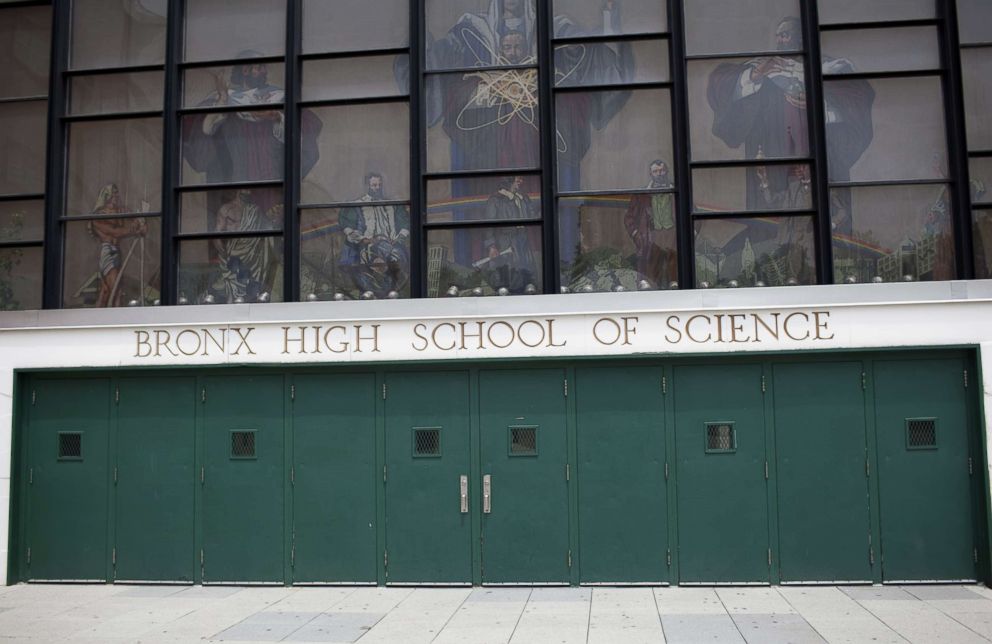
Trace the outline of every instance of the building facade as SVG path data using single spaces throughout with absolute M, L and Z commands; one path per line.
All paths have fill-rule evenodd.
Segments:
M 459 0 L 69 0 L 0 2 L 0 275 L 0 495 L 10 509 L 0 525 L 0 557 L 7 581 L 352 584 L 588 584 L 859 583 L 989 579 L 988 369 L 992 346 L 992 235 L 991 6 L 978 0 L 726 0 Z

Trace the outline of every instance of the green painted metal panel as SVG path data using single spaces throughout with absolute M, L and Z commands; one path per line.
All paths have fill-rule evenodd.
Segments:
M 483 370 L 479 375 L 482 474 L 491 476 L 491 513 L 483 513 L 483 583 L 569 583 L 569 529 L 566 436 L 565 375 L 561 369 Z
M 284 577 L 284 483 L 285 479 L 284 446 L 284 381 L 282 375 L 226 375 L 204 377 L 203 403 L 204 463 L 202 538 L 204 559 L 203 582 L 282 582 Z
M 31 550 L 27 576 L 33 580 L 106 580 L 110 549 L 107 544 L 108 518 L 108 449 L 111 397 L 109 379 L 38 379 L 33 382 L 34 404 L 30 410 L 29 447 L 29 529 L 26 546 Z
M 661 367 L 606 367 L 576 369 L 576 376 L 578 464 L 577 468 L 580 581 L 584 583 L 607 582 L 665 582 L 669 580 L 667 560 L 668 539 L 667 512 L 667 486 L 665 478 L 665 424 Z
M 294 582 L 352 582 L 375 583 L 376 573 L 375 423 L 375 374 L 341 374 L 295 376 L 295 396 L 292 404 L 295 471 L 293 527 L 295 546 Z
M 469 372 L 411 372 L 386 374 L 385 426 L 386 456 L 385 488 L 387 583 L 471 583 L 472 558 L 470 513 L 461 512 L 460 477 L 469 475 L 470 438 L 469 415 Z
M 963 380 L 964 362 L 958 359 L 875 361 L 875 407 L 878 450 L 882 564 L 883 581 L 975 579 L 976 567 L 973 558 L 974 539 L 970 485 L 966 392 Z M 921 441 L 909 441 L 907 420 L 932 421 L 933 435 L 924 429 Z
M 115 579 L 130 581 L 193 581 L 196 557 L 194 540 L 195 450 L 195 414 L 196 394 L 195 379 L 186 377 L 139 377 L 119 380 L 115 499 L 116 504 L 115 531 L 116 556 Z
M 823 362 L 814 364 L 773 364 L 779 534 L 779 568 L 782 581 L 871 581 L 869 492 L 866 465 L 865 403 L 861 362 Z
M 768 550 L 768 510 L 765 477 L 765 433 L 760 364 L 725 364 L 709 366 L 678 366 L 673 370 L 676 426 L 679 568 L 680 582 L 765 582 L 769 581 Z

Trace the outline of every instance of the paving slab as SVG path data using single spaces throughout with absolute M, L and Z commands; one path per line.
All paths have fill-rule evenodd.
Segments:
M 727 643 L 745 643 L 738 627 L 729 614 L 725 613 L 721 615 L 710 614 L 662 615 L 662 620 L 666 642 L 678 644 Z
M 283 641 L 302 642 L 355 642 L 367 633 L 378 622 L 383 618 L 386 614 L 365 612 L 354 613 L 342 612 L 335 612 L 330 614 L 321 614 L 286 637 Z
M 750 643 L 771 644 L 823 644 L 825 641 L 808 622 L 799 615 L 786 613 L 762 614 L 748 612 L 731 615 L 734 621 L 745 640 Z
M 778 593 L 777 589 L 769 587 L 758 587 L 754 588 L 716 588 L 716 593 L 729 613 L 734 614 L 792 614 L 796 612 L 785 599 Z
M 591 644 L 611 644 L 617 642 L 629 642 L 657 643 L 665 641 L 661 621 L 652 588 L 612 588 L 598 587 L 593 589 L 591 602 L 587 641 Z
M 810 586 L 779 587 L 778 591 L 803 618 L 827 641 L 843 643 L 860 642 L 879 644 L 898 644 L 906 641 L 863 606 L 838 587 Z
M 509 642 L 518 624 L 531 593 L 531 588 L 475 588 L 447 623 L 435 641 L 435 644 L 505 644 Z
M 660 615 L 685 615 L 698 614 L 723 615 L 727 613 L 722 601 L 713 588 L 687 587 L 665 587 L 653 589 Z

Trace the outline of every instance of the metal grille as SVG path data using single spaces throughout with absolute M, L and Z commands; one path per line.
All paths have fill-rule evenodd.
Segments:
M 414 430 L 414 456 L 441 456 L 440 432 L 439 428 L 418 428 Z
M 82 435 L 80 432 L 62 432 L 58 434 L 58 459 L 81 459 L 82 455 L 81 451 Z
M 533 427 L 510 427 L 510 454 L 515 455 L 537 455 L 536 434 L 537 428 Z
M 256 458 L 256 444 L 254 431 L 233 431 L 231 434 L 231 456 L 234 458 Z
M 906 419 L 907 435 L 907 446 L 910 448 L 936 448 L 936 419 Z
M 736 444 L 734 428 L 733 424 L 723 423 L 707 424 L 706 450 L 719 452 L 726 451 L 732 451 L 736 449 Z

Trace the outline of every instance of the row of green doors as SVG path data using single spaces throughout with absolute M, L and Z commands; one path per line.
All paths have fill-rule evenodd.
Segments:
M 21 578 L 35 580 L 394 584 L 738 583 L 963 580 L 977 577 L 973 468 L 963 357 L 913 359 L 753 362 L 325 373 L 225 372 L 208 375 L 118 375 L 103 377 L 33 377 L 29 384 L 19 540 Z

